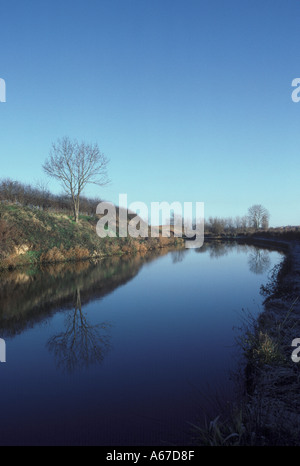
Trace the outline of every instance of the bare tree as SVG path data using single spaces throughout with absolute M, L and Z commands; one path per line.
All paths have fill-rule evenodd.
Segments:
M 170 227 L 173 227 L 172 230 L 173 231 L 180 235 L 184 230 L 184 219 L 182 215 L 183 214 L 175 213 L 173 209 L 171 212 L 169 221 Z M 186 224 L 188 223 L 186 218 Z
M 226 219 L 224 219 L 216 217 L 210 217 L 208 221 L 208 226 L 209 230 L 212 234 L 219 235 L 223 234 L 224 232 L 225 227 L 226 223 Z
M 241 227 L 242 231 L 246 232 L 247 229 L 249 225 L 249 219 L 247 215 L 244 215 L 241 219 Z
M 248 210 L 248 214 L 249 222 L 250 226 L 251 226 L 256 229 L 263 228 L 268 228 L 269 224 L 269 219 L 270 215 L 267 209 L 261 205 L 252 205 Z
M 79 143 L 75 140 L 71 141 L 68 137 L 64 137 L 53 144 L 48 158 L 43 166 L 43 168 L 47 175 L 59 181 L 67 195 L 71 197 L 75 222 L 78 222 L 79 218 L 80 197 L 87 184 L 94 184 L 100 186 L 108 185 L 107 169 L 108 159 L 101 153 L 97 144 L 86 144 L 85 142 Z

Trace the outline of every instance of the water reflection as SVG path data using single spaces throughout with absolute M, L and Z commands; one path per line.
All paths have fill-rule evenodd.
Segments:
M 48 350 L 53 353 L 58 369 L 71 372 L 79 368 L 101 362 L 110 347 L 110 337 L 108 333 L 111 325 L 109 321 L 91 325 L 83 308 L 88 302 L 101 298 L 110 293 L 120 286 L 125 284 L 136 276 L 144 264 L 168 253 L 170 249 L 165 248 L 143 255 L 113 257 L 99 261 L 62 264 L 43 267 L 33 270 L 21 270 L 0 274 L 0 332 L 1 338 L 13 337 L 40 322 L 45 322 L 57 312 L 66 311 L 63 331 L 52 336 L 47 343 Z
M 40 322 L 45 322 L 56 313 L 65 311 L 64 327 L 61 332 L 50 337 L 47 343 L 47 348 L 54 356 L 57 367 L 65 371 L 73 371 L 77 368 L 85 367 L 102 361 L 110 347 L 110 322 L 101 322 L 101 314 L 97 325 L 91 325 L 84 310 L 84 305 L 91 301 L 105 296 L 134 278 L 145 264 L 154 260 L 158 257 L 169 253 L 170 249 L 164 248 L 145 255 L 114 257 L 97 262 L 85 262 L 44 267 L 34 270 L 20 270 L 0 275 L 0 334 L 1 338 L 13 337 Z M 202 254 L 207 252 L 212 259 L 217 259 L 233 251 L 247 253 L 249 270 L 256 274 L 263 274 L 270 266 L 269 248 L 256 247 L 248 244 L 240 244 L 233 242 L 213 242 L 205 244 L 195 252 Z M 190 250 L 184 249 L 171 250 L 171 259 L 174 264 L 182 262 Z
M 88 322 L 86 314 L 82 311 L 81 294 L 79 286 L 76 290 L 76 302 L 74 311 L 69 311 L 66 316 L 64 326 L 65 328 L 63 332 L 53 336 L 48 340 L 47 345 L 49 351 L 53 353 L 55 358 L 57 368 L 66 372 L 72 373 L 76 369 L 89 366 L 96 363 L 101 363 L 110 346 L 110 336 L 106 334 L 112 324 L 105 322 L 93 325 Z
M 210 258 L 215 259 L 229 254 L 231 250 L 243 250 L 244 252 L 245 245 L 241 245 L 234 242 L 225 242 L 217 241 L 215 242 L 206 242 L 200 249 L 196 249 L 196 252 L 201 253 L 209 253 Z
M 184 248 L 184 249 L 177 250 L 171 253 L 172 260 L 173 264 L 175 264 L 183 261 L 186 256 L 189 251 L 190 253 L 190 249 L 188 249 Z
M 262 298 L 259 292 L 260 284 L 267 281 L 267 276 L 255 275 L 249 271 L 248 256 L 256 250 L 253 246 L 230 243 L 208 244 L 196 254 L 194 250 L 171 251 L 165 248 L 150 255 L 116 257 L 94 263 L 67 264 L 34 270 L 22 270 L 0 275 L 0 336 L 7 340 L 8 364 L 1 366 L 4 375 L 1 379 L 1 413 L 0 444 L 13 445 L 159 445 L 190 445 L 189 423 L 195 423 L 199 406 L 208 409 L 207 394 L 213 391 L 223 393 L 222 405 L 235 398 L 235 391 L 228 374 L 236 368 L 235 328 L 242 324 L 238 310 L 244 308 L 257 315 Z M 279 261 L 279 254 L 270 254 L 272 265 Z
M 256 274 L 262 274 L 266 272 L 270 267 L 271 262 L 270 255 L 269 251 L 268 251 L 256 249 L 250 253 L 248 257 L 248 261 L 249 269 L 252 272 Z
M 79 289 L 81 304 L 84 305 L 93 300 L 104 296 L 110 293 L 119 286 L 123 285 L 135 277 L 143 265 L 161 255 L 167 254 L 168 250 L 163 249 L 146 256 L 137 255 L 131 256 L 113 257 L 99 261 L 62 264 L 44 267 L 34 270 L 28 270 L 16 271 L 0 275 L 0 331 L 2 336 L 12 336 L 21 332 L 35 323 L 46 319 L 59 310 L 74 309 L 74 296 Z
M 201 253 L 206 253 L 208 252 L 211 259 L 217 259 L 223 256 L 227 255 L 233 250 L 239 253 L 243 253 L 248 255 L 248 261 L 249 270 L 253 273 L 258 275 L 265 273 L 269 269 L 271 264 L 270 253 L 274 249 L 269 246 L 260 245 L 259 247 L 254 246 L 247 243 L 237 243 L 232 241 L 230 242 L 208 242 L 204 244 L 202 248 L 196 250 L 196 252 Z

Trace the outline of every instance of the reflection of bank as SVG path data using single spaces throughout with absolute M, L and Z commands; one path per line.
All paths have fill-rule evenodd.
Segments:
M 94 300 L 106 296 L 135 277 L 139 272 L 144 264 L 168 253 L 169 248 L 161 248 L 142 256 L 138 254 L 134 255 L 114 256 L 100 261 L 88 262 L 68 263 L 46 266 L 34 271 L 23 269 L 0 274 L 0 335 L 4 338 L 11 338 L 31 327 L 50 318 L 58 312 L 65 312 L 65 330 L 58 335 L 51 337 L 47 344 L 48 349 L 54 354 L 57 365 L 65 370 L 73 370 L 77 367 L 102 361 L 109 347 L 109 339 L 108 332 L 110 327 L 109 323 L 90 324 L 83 310 L 83 306 Z
M 5 340 L 4 340 L 0 338 L 0 363 L 5 363 L 6 361 L 6 345 Z
M 172 252 L 171 255 L 173 264 L 175 264 L 183 261 L 186 256 L 187 253 L 191 251 L 188 249 L 180 249 L 180 250 Z
M 110 336 L 106 333 L 110 327 L 110 323 L 101 323 L 94 325 L 89 324 L 87 317 L 82 310 L 80 287 L 76 288 L 76 300 L 74 310 L 68 312 L 65 321 L 65 331 L 51 337 L 47 343 L 48 349 L 54 354 L 57 367 L 63 371 L 72 372 L 76 369 L 89 366 L 96 363 L 101 363 L 110 346 L 109 342 Z

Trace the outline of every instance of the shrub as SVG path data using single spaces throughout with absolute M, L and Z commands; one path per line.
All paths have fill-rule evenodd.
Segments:
M 75 260 L 80 260 L 89 258 L 91 254 L 87 248 L 84 248 L 77 246 L 74 249 L 74 256 Z
M 65 257 L 61 250 L 56 247 L 53 247 L 53 248 L 46 252 L 41 255 L 40 260 L 42 262 L 48 262 L 52 263 L 64 261 L 65 259 Z

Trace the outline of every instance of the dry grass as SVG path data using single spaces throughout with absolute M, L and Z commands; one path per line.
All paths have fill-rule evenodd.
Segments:
M 89 250 L 86 248 L 84 248 L 77 246 L 74 248 L 66 250 L 62 247 L 59 248 L 55 247 L 44 253 L 40 257 L 40 262 L 45 263 L 58 263 L 68 261 L 78 261 L 88 259 L 91 255 Z

